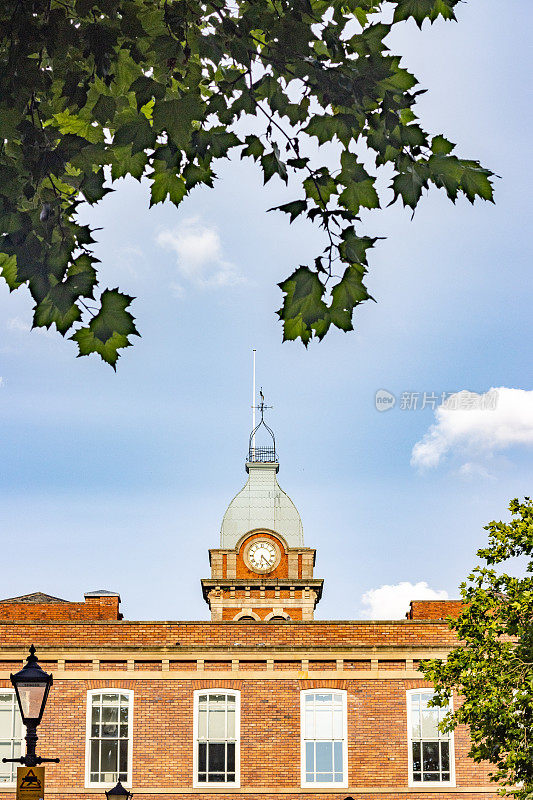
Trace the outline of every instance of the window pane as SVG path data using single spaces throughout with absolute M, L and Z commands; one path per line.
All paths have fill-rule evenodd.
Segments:
M 207 738 L 207 710 L 199 710 L 198 721 L 198 738 L 203 739 Z
M 306 782 L 310 783 L 313 782 L 314 782 L 314 773 L 306 773 Z
M 102 721 L 105 723 L 109 723 L 113 722 L 114 723 L 118 722 L 118 712 L 119 710 L 117 706 L 104 706 L 102 709 Z
M 449 741 L 443 741 L 440 743 L 441 753 L 441 769 L 447 771 L 449 770 Z
M 227 743 L 227 768 L 228 772 L 235 772 L 235 743 Z
M 343 767 L 342 750 L 342 742 L 334 742 L 334 770 L 337 772 L 342 772 Z
M 0 738 L 4 739 L 8 739 L 12 737 L 13 733 L 13 721 L 12 716 L 11 702 L 8 707 L 7 704 L 3 707 L 0 704 Z
M 101 697 L 101 702 L 108 705 L 111 704 L 118 704 L 119 700 L 119 696 L 116 694 L 102 694 Z
M 426 772 L 439 771 L 439 747 L 438 742 L 422 742 L 423 766 L 423 771 Z
M 440 780 L 439 773 L 437 772 L 424 772 L 424 782 L 432 781 L 433 782 L 438 781 Z
M 442 775 L 442 781 L 449 781 L 450 779 L 450 773 L 448 772 L 443 772 Z
M 421 781 L 421 773 L 419 772 L 415 772 L 417 773 L 413 773 L 413 781 L 417 782 L 420 781 Z
M 335 774 L 334 778 L 335 782 L 342 782 L 343 778 L 343 777 L 342 773 L 335 773 Z
M 235 738 L 235 712 L 234 708 L 230 708 L 232 709 L 228 709 L 227 716 L 227 738 L 231 739 Z
M 90 746 L 90 769 L 93 774 L 99 771 L 99 741 L 91 741 Z
M 102 724 L 101 729 L 101 738 L 118 738 L 118 725 L 114 724 Z
M 318 694 L 314 696 L 317 703 L 331 703 L 332 701 L 332 695 L 330 694 Z
M 101 741 L 101 773 L 116 773 L 117 769 L 118 747 L 118 742 L 115 740 L 110 740 L 106 741 Z M 113 781 L 113 778 L 108 779 Z M 103 780 L 107 780 L 105 777 Z
M 128 763 L 128 740 L 124 740 L 119 743 L 119 771 L 122 773 L 127 773 Z
M 100 716 L 101 710 L 100 706 L 93 705 L 92 710 L 92 723 L 96 723 L 100 722 Z
M 210 710 L 209 715 L 209 739 L 225 739 L 225 710 Z
M 222 743 L 209 743 L 208 748 L 209 768 L 209 773 L 214 772 L 220 772 L 225 770 L 225 749 L 226 745 Z
M 311 710 L 306 710 L 305 715 L 305 735 L 304 733 L 305 738 L 315 738 L 314 717 L 314 712 L 311 708 Z
M 127 725 L 128 721 L 129 707 L 127 706 L 121 706 L 120 709 L 120 722 Z
M 206 764 L 206 755 L 207 745 L 204 743 L 200 743 L 198 751 L 199 763 L 199 767 L 198 765 L 199 772 L 205 772 L 207 767 Z
M 412 708 L 411 715 L 411 721 L 412 739 L 418 739 L 421 737 L 420 714 L 418 707 L 416 708 Z
M 413 771 L 421 771 L 421 749 L 420 742 L 412 742 L 412 747 Z
M 329 739 L 333 738 L 332 717 L 332 712 L 329 710 L 323 710 L 318 707 L 315 714 L 316 728 L 315 737 L 318 739 Z
M 342 710 L 335 710 L 333 717 L 333 738 L 340 739 L 343 737 L 343 715 Z
M 314 746 L 315 746 L 313 742 L 306 742 L 306 762 L 305 767 L 307 771 L 314 772 Z
M 316 772 L 331 772 L 333 768 L 332 759 L 332 742 L 316 742 Z

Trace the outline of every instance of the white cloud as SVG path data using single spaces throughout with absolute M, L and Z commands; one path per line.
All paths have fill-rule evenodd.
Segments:
M 446 402 L 435 410 L 436 423 L 432 424 L 422 439 L 414 445 L 411 458 L 411 465 L 423 469 L 436 468 L 451 450 L 455 450 L 469 458 L 462 472 L 472 474 L 472 453 L 485 459 L 497 452 L 518 444 L 533 445 L 533 391 L 501 387 L 492 389 L 483 396 L 464 390 L 451 395 Z
M 164 248 L 175 252 L 177 256 L 177 265 L 180 277 L 184 281 L 199 288 L 216 288 L 241 283 L 243 279 L 234 264 L 224 259 L 222 246 L 219 234 L 215 227 L 202 224 L 196 217 L 184 220 L 177 228 L 170 230 L 166 229 L 159 232 L 156 238 L 157 243 Z M 179 285 L 178 295 L 183 292 L 183 285 L 172 284 L 174 292 Z
M 429 599 L 444 600 L 448 599 L 448 593 L 444 590 L 434 590 L 429 587 L 426 581 L 422 581 L 414 584 L 404 581 L 394 585 L 384 585 L 376 589 L 371 589 L 362 595 L 361 602 L 366 607 L 363 613 L 365 618 L 377 620 L 398 619 L 404 619 L 410 605 L 410 600 L 425 600 Z
M 462 464 L 458 471 L 459 476 L 465 479 L 475 479 L 482 478 L 490 480 L 496 480 L 496 477 L 491 473 L 490 473 L 484 465 L 474 462 L 467 462 Z
M 48 329 L 44 327 L 37 327 L 32 329 L 30 322 L 18 317 L 7 319 L 6 326 L 8 330 L 20 333 L 26 333 L 35 332 L 41 335 L 51 337 L 55 336 L 55 328 Z

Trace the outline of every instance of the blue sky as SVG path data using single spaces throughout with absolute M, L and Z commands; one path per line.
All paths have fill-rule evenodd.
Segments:
M 531 494 L 533 429 L 531 350 L 532 318 L 529 143 L 532 112 L 525 100 L 524 79 L 531 71 L 529 34 L 533 9 L 525 2 L 488 0 L 472 0 L 458 7 L 459 25 L 441 23 L 421 31 L 406 23 L 388 41 L 429 91 L 418 102 L 424 127 L 458 142 L 461 156 L 478 158 L 497 173 L 496 204 L 450 203 L 435 191 L 424 198 L 414 218 L 399 206 L 366 215 L 367 231 L 386 237 L 373 251 L 368 285 L 378 303 L 368 303 L 355 314 L 355 334 L 332 333 L 319 345 L 283 344 L 275 311 L 282 301 L 276 284 L 322 247 L 321 233 L 302 221 L 288 227 L 285 217 L 265 210 L 294 196 L 274 180 L 263 190 L 261 176 L 252 162 L 221 162 L 215 189 L 198 190 L 177 210 L 169 204 L 148 210 L 147 186 L 123 181 L 86 218 L 103 227 L 97 249 L 103 281 L 137 296 L 134 308 L 143 337 L 120 360 L 117 374 L 95 358 L 75 360 L 75 344 L 41 332 L 28 332 L 32 312 L 27 294 L 0 287 L 0 518 L 4 559 L 2 598 L 39 590 L 73 600 L 98 587 L 120 591 L 127 618 L 208 619 L 198 581 L 209 574 L 207 549 L 217 545 L 223 511 L 245 479 L 244 462 L 250 425 L 251 349 L 258 349 L 258 380 L 274 408 L 268 419 L 276 431 L 281 464 L 279 480 L 302 513 L 306 543 L 318 549 L 316 574 L 327 581 L 316 618 L 357 618 L 382 609 L 361 597 L 383 586 L 425 581 L 431 589 L 458 596 L 457 586 L 474 562 L 474 550 L 484 542 L 483 524 L 506 516 L 509 498 Z M 525 391 L 501 394 L 497 411 L 465 412 L 400 409 L 401 393 L 483 392 L 493 386 Z M 444 450 L 429 467 L 411 459 L 413 448 L 432 427 Z M 399 402 L 387 413 L 376 412 L 374 397 L 379 388 L 394 393 Z M 399 617 L 405 591 L 397 589 Z

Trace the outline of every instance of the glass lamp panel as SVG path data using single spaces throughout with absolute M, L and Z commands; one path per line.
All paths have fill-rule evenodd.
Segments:
M 20 700 L 23 717 L 27 719 L 38 719 L 41 713 L 41 709 L 47 688 L 47 683 L 27 683 L 23 682 L 18 684 L 17 688 Z
M 11 765 L 2 763 L 2 758 L 11 758 L 11 742 L 5 741 L 0 741 L 0 782 L 5 782 L 11 780 Z

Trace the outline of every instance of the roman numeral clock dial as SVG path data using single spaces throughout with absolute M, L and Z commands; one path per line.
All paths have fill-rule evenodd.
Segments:
M 278 551 L 275 545 L 271 542 L 267 540 L 257 540 L 252 543 L 248 549 L 247 558 L 248 564 L 250 568 L 257 572 L 268 572 L 274 568 L 278 560 Z

